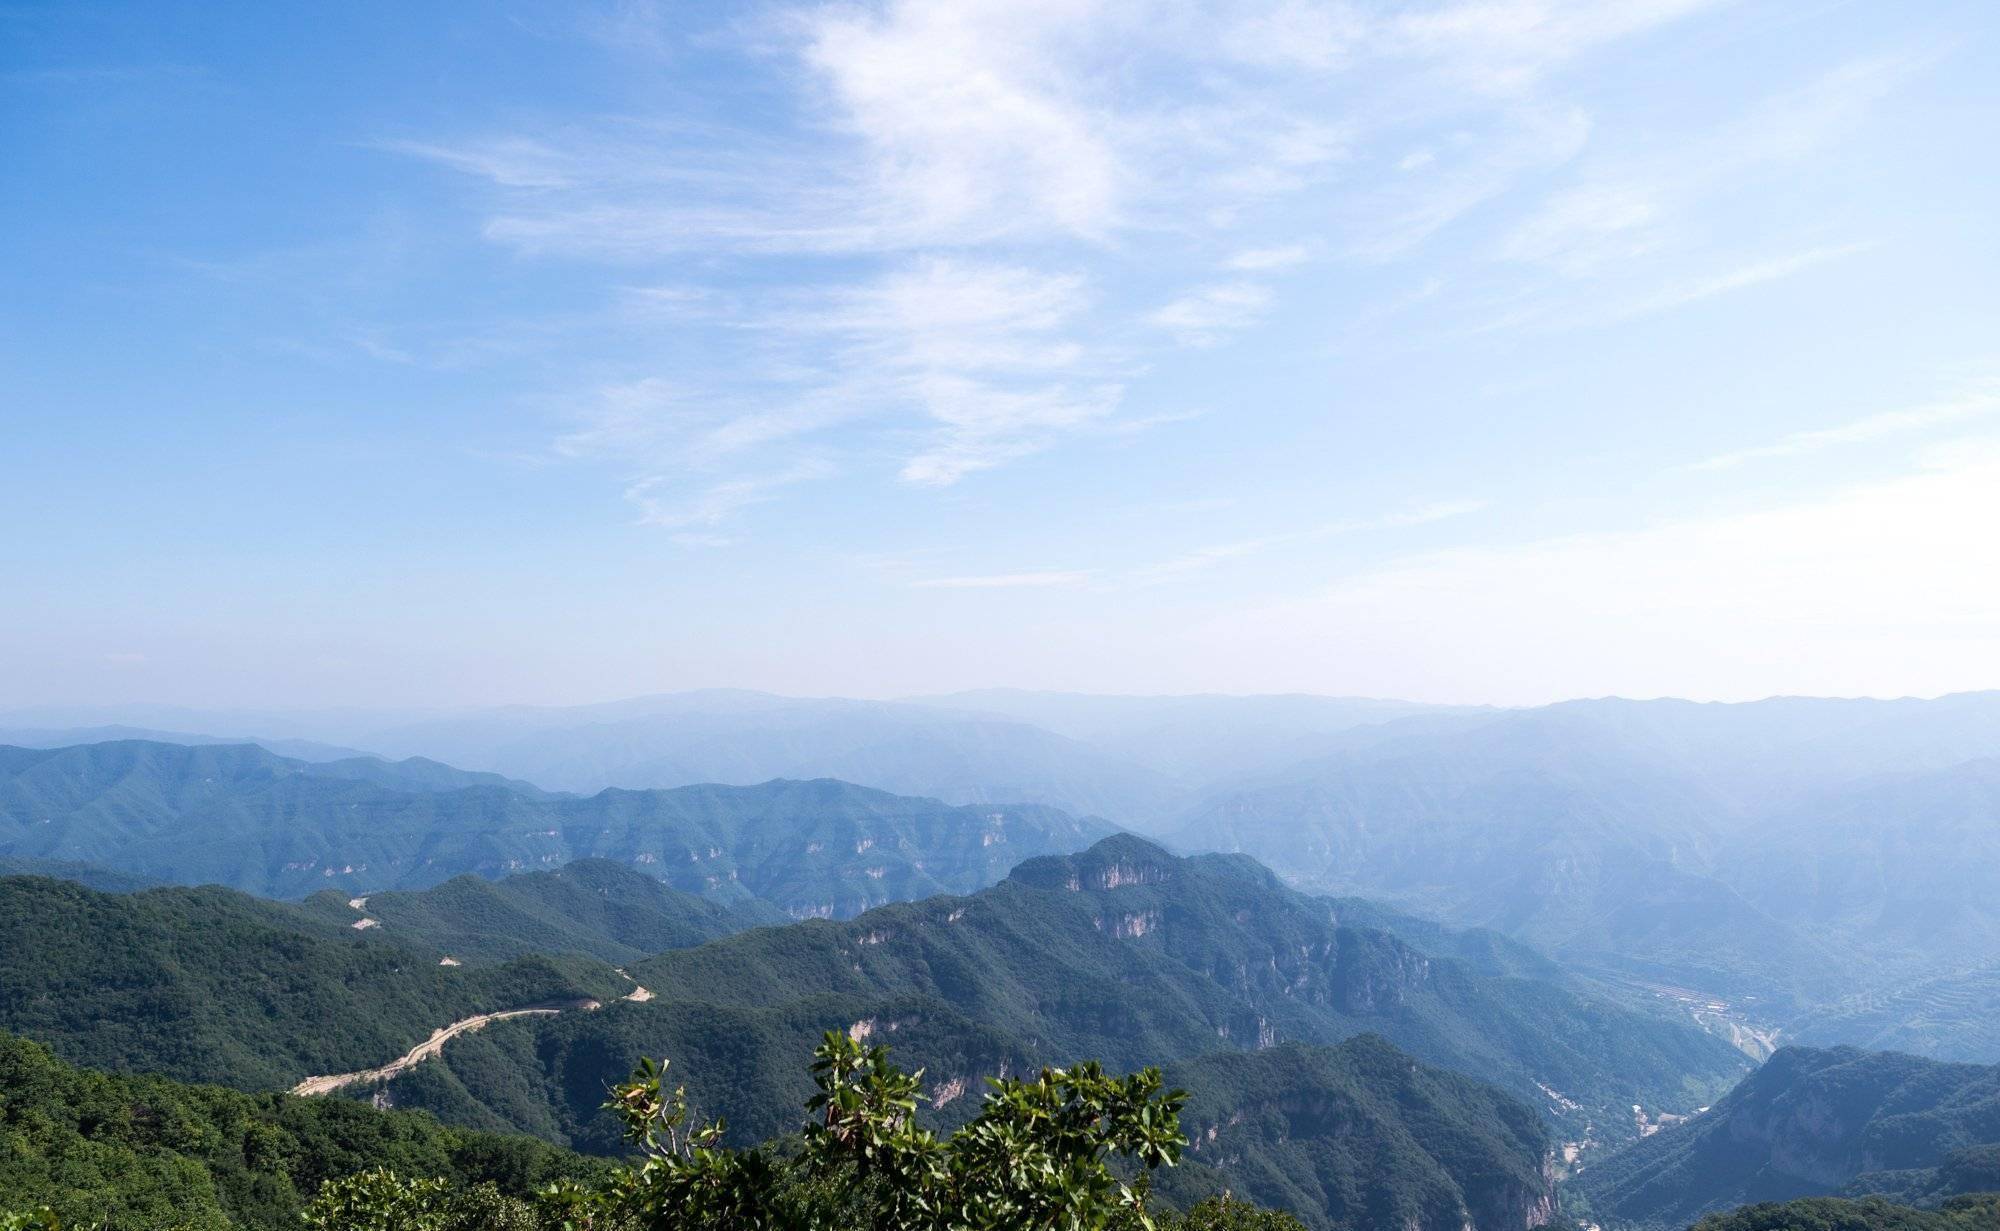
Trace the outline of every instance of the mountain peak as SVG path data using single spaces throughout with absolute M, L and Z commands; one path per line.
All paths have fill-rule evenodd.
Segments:
M 1161 884 L 1173 878 L 1182 861 L 1159 845 L 1127 832 L 1108 836 L 1080 853 L 1064 856 L 1046 856 L 1026 861 L 1011 871 L 1009 879 L 1035 888 L 1102 891 L 1129 885 Z

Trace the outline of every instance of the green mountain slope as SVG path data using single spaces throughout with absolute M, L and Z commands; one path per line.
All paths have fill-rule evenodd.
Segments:
M 690 946 L 760 924 L 781 921 L 777 910 L 752 902 L 726 906 L 671 887 L 625 865 L 603 860 L 582 860 L 552 872 L 518 873 L 493 882 L 468 874 L 421 891 L 389 891 L 352 899 L 336 891 L 323 891 L 304 902 L 303 909 L 328 922 L 350 926 L 364 918 L 374 920 L 383 936 L 425 945 L 460 962 L 495 962 L 537 953 L 586 953 L 610 962 L 626 962 L 666 950 Z
M 2000 1140 L 2000 1066 L 1950 1064 L 1894 1053 L 1785 1047 L 1706 1113 L 1647 1138 L 1585 1168 L 1573 1183 L 1594 1217 L 1607 1226 L 1665 1228 L 1683 1226 L 1701 1215 L 1735 1205 L 1835 1193 L 1865 1174 L 1938 1168 L 1952 1151 Z
M 1767 818 L 1719 872 L 1759 909 L 1794 928 L 1807 928 L 1869 954 L 1877 964 L 1912 975 L 1954 973 L 1969 963 L 2000 963 L 2000 898 L 1993 893 L 1990 869 L 2000 863 L 2000 757 L 1988 757 L 1943 768 L 1886 776 L 1819 792 Z
M 1534 1227 L 1554 1217 L 1556 1199 L 1550 1164 L 1553 1138 L 1534 1109 L 1485 1084 L 1421 1064 L 1371 1034 L 1325 1048 L 1288 1044 L 1264 1051 L 1221 1054 L 1171 1067 L 1168 1080 L 1197 1093 L 1182 1120 L 1191 1143 L 1182 1166 L 1157 1178 L 1158 1191 L 1186 1202 L 1225 1188 L 1259 1204 L 1293 1211 L 1317 1231 L 1360 1231 L 1381 1227 Z
M 587 959 L 530 958 L 487 968 L 440 967 L 437 956 L 348 927 L 314 921 L 297 909 L 213 887 L 107 894 L 45 878 L 3 878 L 0 886 L 0 1027 L 46 1044 L 65 1060 L 98 1068 L 149 1071 L 184 1080 L 217 1082 L 249 1088 L 288 1088 L 306 1076 L 354 1071 L 384 1063 L 427 1038 L 434 1029 L 476 1013 L 621 995 L 628 989 L 609 969 Z
M 1809 1198 L 1780 1203 L 1762 1203 L 1707 1217 L 1696 1224 L 1695 1231 L 1989 1231 L 2000 1224 L 2000 1197 L 1988 1194 L 1953 1198 L 1937 1209 L 1917 1209 L 1876 1198 L 1853 1200 L 1830 1198 Z
M 219 883 L 267 897 L 303 896 L 323 887 L 351 893 L 427 887 L 467 872 L 490 877 L 602 857 L 639 868 L 678 888 L 727 901 L 759 898 L 796 917 L 854 914 L 874 904 L 990 885 L 1023 857 L 1080 848 L 1107 828 L 1039 806 L 954 807 L 829 781 L 771 782 L 755 787 L 694 786 L 668 791 L 606 791 L 586 799 L 529 795 L 486 780 L 453 789 L 454 771 L 426 763 L 333 776 L 249 746 L 201 747 L 123 742 L 48 750 L 0 749 L 0 855 L 77 861 L 180 883 Z
M 146 1076 L 101 1074 L 70 1067 L 30 1042 L 0 1033 L 0 1213 L 48 1205 L 74 1227 L 103 1225 L 107 1231 L 220 1230 L 272 1231 L 299 1226 L 299 1212 L 324 1180 L 381 1166 L 466 1183 L 493 1183 L 508 1194 L 525 1194 L 558 1177 L 587 1174 L 602 1166 L 527 1138 L 490 1136 L 444 1127 L 428 1116 L 380 1112 L 352 1101 L 249 1094 Z
M 756 930 L 628 966 L 658 999 L 581 1017 L 498 1028 L 453 1050 L 438 1071 L 399 1079 L 393 1093 L 472 1123 L 512 1124 L 599 1149 L 586 1124 L 602 1085 L 642 1053 L 687 1058 L 692 1092 L 751 1138 L 774 1130 L 765 1107 L 792 1103 L 798 1089 L 773 1090 L 764 1072 L 788 1073 L 821 1029 L 841 1029 L 891 1042 L 930 1072 L 937 1090 L 976 1090 L 980 1075 L 1094 1056 L 1114 1068 L 1288 1041 L 1328 1043 L 1372 1031 L 1428 1061 L 1491 1081 L 1546 1110 L 1572 1137 L 1631 1134 L 1631 1106 L 1685 1112 L 1744 1070 L 1738 1052 L 1689 1026 L 1643 1017 L 1538 981 L 1490 975 L 1450 957 L 1433 957 L 1381 931 L 1339 926 L 1330 903 L 1288 891 L 1267 871 L 1240 857 L 1175 858 L 1139 839 L 1119 836 L 1076 856 L 1029 860 L 1000 885 L 976 895 L 883 907 L 851 921 Z
M 1805 1013 L 1787 1025 L 1787 1035 L 1802 1044 L 1822 1046 L 1845 1044 L 1876 1050 L 1895 1050 L 1948 1061 L 1977 1062 L 2000 1058 L 2000 964 L 1978 969 L 1933 977 L 1886 989 L 1858 994 Z

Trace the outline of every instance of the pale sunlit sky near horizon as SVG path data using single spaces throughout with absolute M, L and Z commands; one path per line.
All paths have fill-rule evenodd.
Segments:
M 242 5 L 77 2 L 0 4 L 0 576 L 0 704 L 556 704 L 711 685 L 873 697 L 996 685 L 1139 693 L 1300 691 L 1519 705 L 1581 695 L 1926 694 L 2000 686 L 2000 15 L 1991 0 L 1542 0 L 632 4 Z

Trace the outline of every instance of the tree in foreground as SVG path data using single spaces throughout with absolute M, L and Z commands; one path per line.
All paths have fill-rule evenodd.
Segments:
M 1178 1128 L 1185 1093 L 1165 1090 L 1157 1069 L 1114 1079 L 1094 1063 L 1043 1071 L 1034 1078 L 993 1080 L 978 1117 L 945 1139 L 915 1123 L 923 1076 L 896 1068 L 884 1047 L 869 1047 L 830 1031 L 815 1053 L 810 1117 L 797 1149 L 737 1151 L 721 1146 L 722 1123 L 699 1124 L 690 1116 L 683 1088 L 667 1090 L 662 1069 L 646 1061 L 609 1102 L 641 1160 L 592 1191 L 571 1184 L 545 1197 L 552 1206 L 565 1206 L 568 1226 L 596 1226 L 587 1217 L 626 1218 L 638 1227 L 741 1228 L 747 1231 L 1002 1231 L 1100 1231 L 1154 1228 L 1141 1185 L 1127 1183 L 1114 1172 L 1113 1160 L 1125 1159 L 1141 1173 L 1176 1163 L 1185 1141 Z
M 1095 1061 L 1026 1078 L 993 1080 L 974 1120 L 943 1139 L 915 1122 L 924 1074 L 895 1067 L 886 1051 L 829 1031 L 815 1053 L 812 1071 L 816 1087 L 802 1134 L 788 1143 L 741 1150 L 723 1146 L 724 1124 L 693 1115 L 683 1087 L 668 1087 L 665 1065 L 644 1060 L 605 1106 L 621 1119 L 635 1159 L 588 1181 L 560 1181 L 529 1197 L 509 1196 L 490 1184 L 460 1185 L 378 1169 L 327 1181 L 302 1216 L 309 1231 L 1175 1231 L 1305 1231 L 1297 1219 L 1221 1197 L 1205 1201 L 1182 1215 L 1149 1210 L 1150 1173 L 1177 1162 L 1186 1143 L 1179 1126 L 1185 1092 L 1165 1089 L 1157 1069 L 1112 1078 Z M 54 1218 L 0 1218 L 0 1230 L 61 1231 Z

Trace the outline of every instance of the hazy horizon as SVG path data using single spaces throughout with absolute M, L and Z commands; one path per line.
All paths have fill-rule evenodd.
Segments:
M 718 686 L 582 698 L 459 703 L 297 706 L 233 702 L 195 703 L 143 698 L 126 701 L 93 703 L 56 700 L 0 704 L 0 720 L 25 726 L 41 720 L 54 729 L 66 726 L 144 726 L 144 716 L 249 716 L 259 714 L 304 718 L 348 714 L 364 715 L 441 716 L 507 710 L 561 710 L 607 708 L 659 700 L 698 698 L 705 694 L 735 694 L 787 701 L 938 705 L 958 702 L 975 711 L 979 694 L 1035 696 L 1112 701 L 1310 701 L 1403 704 L 1446 710 L 1522 710 L 1591 702 L 1679 702 L 1698 705 L 1750 705 L 1780 702 L 1928 702 L 2000 691 L 1991 689 L 1960 689 L 1942 693 L 1886 695 L 1778 694 L 1736 699 L 1717 699 L 1668 694 L 1633 696 L 1616 693 L 1554 698 L 1548 701 L 1512 704 L 1473 700 L 1441 700 L 1301 692 L 1096 693 L 1057 689 L 1035 689 L 998 685 L 940 692 L 874 696 L 854 694 L 795 694 L 759 689 Z

